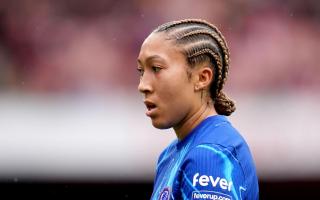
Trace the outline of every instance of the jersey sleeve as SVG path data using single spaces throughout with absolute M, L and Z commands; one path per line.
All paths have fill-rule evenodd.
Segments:
M 201 144 L 192 149 L 188 154 L 181 168 L 181 173 L 180 188 L 182 199 L 203 200 L 209 199 L 226 200 L 237 200 L 244 199 L 242 193 L 246 190 L 244 174 L 239 162 L 236 157 L 232 152 L 232 148 L 224 148 L 220 146 L 211 144 Z

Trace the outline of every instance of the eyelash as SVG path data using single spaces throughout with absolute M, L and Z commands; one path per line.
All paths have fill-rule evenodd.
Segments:
M 142 75 L 143 77 L 144 71 L 142 68 L 137 68 L 138 71 L 141 77 Z
M 162 68 L 157 66 L 152 66 L 151 68 L 154 73 L 158 73 Z M 144 72 L 144 69 L 140 68 L 137 68 L 138 72 L 139 72 L 140 76 L 143 76 Z
M 156 66 L 152 66 L 152 70 L 156 73 L 157 73 L 163 68 Z

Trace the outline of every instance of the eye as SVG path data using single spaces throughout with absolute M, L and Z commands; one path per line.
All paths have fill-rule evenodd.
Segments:
M 138 73 L 139 71 L 140 76 L 143 76 L 144 72 L 145 71 L 141 68 L 137 68 Z
M 160 71 L 162 68 L 157 66 L 152 66 L 152 70 L 156 73 Z

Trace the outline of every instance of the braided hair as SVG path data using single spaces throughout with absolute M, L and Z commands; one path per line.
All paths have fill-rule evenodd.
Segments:
M 198 64 L 209 61 L 214 72 L 214 79 L 210 85 L 210 96 L 214 103 L 214 106 L 218 114 L 229 116 L 235 111 L 235 104 L 232 100 L 228 98 L 222 90 L 227 78 L 229 67 L 229 49 L 223 36 L 219 30 L 213 25 L 204 20 L 196 19 L 187 19 L 183 20 L 169 22 L 159 26 L 153 31 L 154 33 L 165 32 L 169 37 L 169 39 L 174 39 L 177 44 L 183 46 L 183 52 L 187 59 L 188 64 L 192 67 L 196 66 Z

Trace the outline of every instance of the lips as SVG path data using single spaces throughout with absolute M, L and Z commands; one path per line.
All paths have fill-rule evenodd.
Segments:
M 145 104 L 147 109 L 146 114 L 146 115 L 150 117 L 154 115 L 157 108 L 157 105 L 151 101 L 147 100 L 145 100 L 144 103 Z

